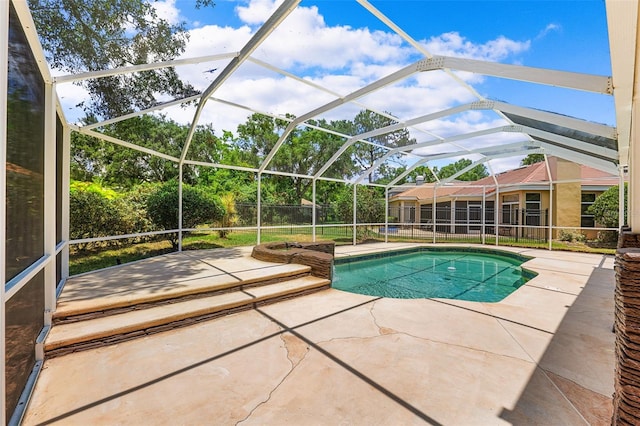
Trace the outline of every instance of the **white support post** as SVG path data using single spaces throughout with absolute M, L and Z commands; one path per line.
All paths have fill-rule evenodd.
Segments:
M 553 182 L 551 178 L 549 186 L 549 195 L 550 199 L 549 204 L 549 212 L 548 217 L 549 223 L 548 244 L 548 248 L 551 252 L 552 248 L 553 230 L 553 206 L 554 208 L 553 201 Z
M 495 245 L 498 246 L 499 244 L 499 223 L 500 211 L 499 198 L 500 200 L 499 193 L 499 185 L 496 183 L 495 195 L 496 197 L 494 205 L 494 220 L 495 228 L 494 226 L 495 240 Z
M 483 186 L 482 207 L 482 235 L 482 239 L 481 240 L 483 245 L 485 244 L 485 240 L 486 220 L 486 186 Z
M 637 128 L 640 124 L 635 120 L 640 118 L 638 112 L 634 112 L 632 122 L 632 142 L 630 145 L 629 174 L 628 193 L 627 195 L 629 204 L 628 209 L 628 223 L 634 233 L 640 232 L 640 182 L 636 182 L 640 179 L 640 147 L 637 142 L 640 140 L 640 133 Z
M 353 238 L 352 238 L 354 247 L 357 243 L 357 190 L 357 186 L 355 183 L 353 186 Z
M 389 187 L 385 188 L 385 243 L 388 243 L 388 237 L 389 213 Z
M 0 124 L 0 168 L 0 199 L 6 200 L 6 175 L 7 119 L 7 94 L 8 72 L 8 40 L 9 18 L 9 1 L 0 2 Z M 2 208 L 0 213 L 0 258 L 2 261 L 0 267 L 0 302 L 3 304 L 0 307 L 0 350 L 2 355 L 0 361 L 0 424 L 6 424 L 5 405 L 6 395 L 5 353 L 6 355 L 5 340 L 6 317 L 5 319 L 6 308 L 5 292 L 6 274 L 4 259 L 6 259 L 6 209 Z
M 316 242 L 316 216 L 317 212 L 316 207 L 316 181 L 315 177 L 312 181 L 312 242 Z
M 44 326 L 50 326 L 52 322 L 52 315 L 56 307 L 56 221 L 56 163 L 57 159 L 56 152 L 56 103 L 55 84 L 45 84 L 45 106 L 44 129 L 44 248 L 44 255 L 50 259 L 44 268 L 44 297 L 45 301 L 44 312 Z M 36 350 L 36 360 L 40 362 L 39 355 Z
M 256 220 L 257 226 L 257 245 L 261 244 L 261 218 L 262 214 L 261 209 L 262 211 L 261 198 L 261 173 L 258 173 L 257 176 L 257 216 Z
M 548 227 L 549 225 L 548 236 L 548 250 L 552 251 L 553 229 L 553 177 L 546 153 L 544 156 L 546 169 L 549 181 L 549 214 L 548 221 L 549 219 Z
M 619 172 L 619 199 L 618 201 L 619 203 L 618 213 L 619 217 L 618 228 L 620 231 L 625 224 L 624 215 L 625 210 L 624 195 L 625 191 L 624 186 L 624 172 L 623 167 L 620 167 Z
M 436 202 L 436 185 L 434 184 L 433 188 L 432 209 L 432 243 L 435 244 L 436 242 L 436 207 L 437 203 Z
M 64 283 L 69 276 L 69 258 L 70 224 L 70 143 L 71 133 L 69 127 L 63 122 L 63 144 L 62 167 L 62 192 L 61 196 L 62 208 L 62 236 L 62 240 L 66 243 L 62 251 L 61 266 L 61 278 Z
M 181 252 L 182 250 L 182 228 L 183 206 L 183 167 L 181 163 L 178 164 L 179 170 L 178 195 L 178 251 Z
M 628 170 L 627 196 L 626 213 L 627 211 L 626 221 L 626 225 L 632 229 L 633 230 L 632 223 L 631 225 L 632 208 L 634 201 L 631 193 L 632 189 L 632 185 L 631 180 L 632 174 L 630 170 Z
M 455 209 L 456 201 L 457 200 L 452 197 L 450 203 L 450 232 L 453 236 L 455 233 Z

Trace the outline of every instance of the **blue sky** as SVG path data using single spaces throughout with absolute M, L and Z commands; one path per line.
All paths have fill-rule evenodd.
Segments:
M 604 1 L 436 1 L 370 0 L 371 4 L 432 53 L 528 66 L 602 75 L 611 75 Z M 253 54 L 255 58 L 343 96 L 422 58 L 421 54 L 354 0 L 303 0 L 300 5 Z M 195 10 L 195 0 L 166 0 L 153 2 L 160 15 L 174 22 L 184 21 L 192 34 L 184 58 L 239 51 L 280 2 L 272 0 L 217 1 L 215 7 Z M 268 113 L 300 115 L 334 99 L 335 95 L 324 93 L 253 63 L 245 63 L 213 97 Z M 352 118 L 364 105 L 378 111 L 387 111 L 404 120 L 475 100 L 474 95 L 440 70 L 414 76 L 361 99 L 361 104 L 342 107 L 318 117 L 329 119 Z M 460 73 L 459 77 L 484 97 L 573 116 L 587 120 L 614 125 L 615 119 L 612 97 L 465 73 Z M 471 112 L 427 123 L 411 130 L 413 136 L 419 141 L 490 128 L 504 123 L 495 114 Z M 234 130 L 251 112 L 210 101 L 202 114 L 201 123 L 210 123 L 218 130 Z M 202 90 L 215 78 L 215 73 L 206 73 L 211 68 L 224 69 L 229 59 L 177 69 L 181 76 Z M 466 144 L 438 148 L 452 151 L 494 142 L 497 136 L 512 142 L 515 135 L 503 134 L 472 140 Z M 163 112 L 178 121 L 189 122 L 194 110 L 177 107 Z M 516 166 L 520 159 L 494 160 L 492 165 L 496 172 Z

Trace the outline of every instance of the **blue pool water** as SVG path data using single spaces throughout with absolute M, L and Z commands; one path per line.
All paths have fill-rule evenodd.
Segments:
M 486 302 L 498 302 L 517 289 L 536 274 L 522 269 L 520 265 L 529 258 L 506 253 L 502 255 L 493 252 L 487 253 L 476 250 L 451 250 L 445 251 L 421 248 L 409 252 L 405 251 L 379 254 L 362 258 L 336 259 L 333 287 L 342 290 L 367 295 L 396 298 L 442 298 Z

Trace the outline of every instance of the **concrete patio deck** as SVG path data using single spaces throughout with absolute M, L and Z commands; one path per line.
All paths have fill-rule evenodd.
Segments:
M 127 342 L 46 360 L 22 424 L 199 424 L 342 425 L 451 424 L 459 425 L 522 424 L 565 425 L 610 424 L 614 369 L 613 296 L 615 287 L 612 256 L 499 247 L 535 257 L 525 265 L 540 274 L 498 304 L 434 299 L 397 300 L 352 294 L 332 289 Z M 239 249 L 232 259 L 202 252 L 197 255 L 222 272 L 235 274 L 248 266 L 247 250 Z M 337 257 L 410 246 L 410 244 L 377 244 L 336 247 Z M 150 288 L 155 292 L 160 282 L 186 282 L 164 278 L 162 262 L 150 262 Z M 144 278 L 143 263 L 111 269 L 120 282 L 127 282 L 126 268 Z M 202 265 L 195 263 L 194 277 Z

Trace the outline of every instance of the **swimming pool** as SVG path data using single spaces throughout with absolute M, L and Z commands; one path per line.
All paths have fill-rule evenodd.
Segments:
M 396 298 L 442 298 L 486 302 L 499 302 L 537 274 L 520 267 L 529 258 L 511 253 L 468 248 L 452 249 L 443 250 L 425 247 L 404 251 L 379 253 L 362 257 L 337 259 L 335 263 L 335 271 L 333 279 L 333 287 L 342 290 L 367 295 Z

